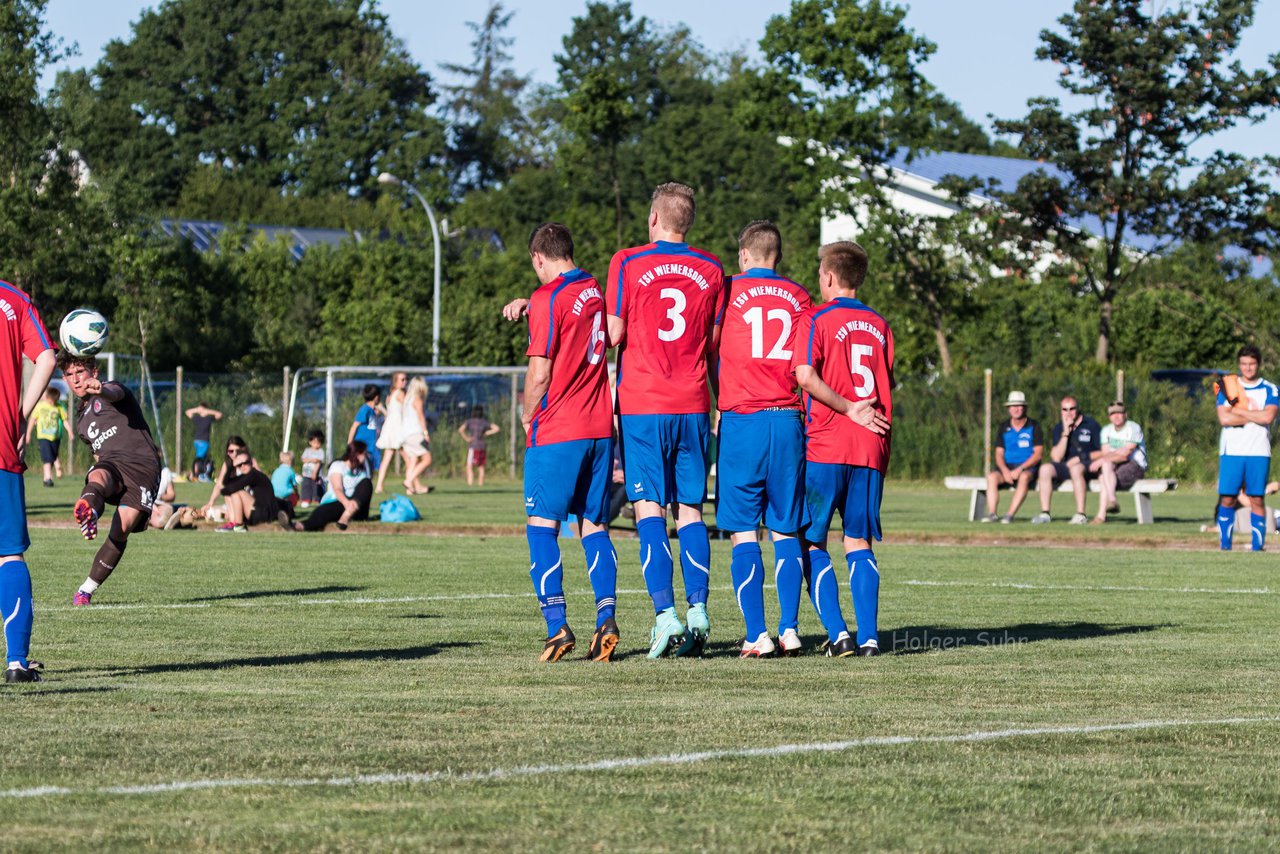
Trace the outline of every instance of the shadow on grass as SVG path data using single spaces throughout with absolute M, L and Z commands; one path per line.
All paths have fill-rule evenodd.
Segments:
M 473 642 L 449 642 L 445 643 L 399 648 L 321 651 L 288 655 L 273 655 L 206 661 L 194 661 L 157 664 L 134 668 L 119 668 L 105 675 L 121 676 L 128 675 L 145 675 L 202 671 L 215 671 L 243 667 L 273 667 L 349 661 L 363 662 L 419 660 L 437 655 L 449 649 L 475 647 Z
M 93 693 L 116 692 L 122 688 L 114 686 L 90 687 L 41 687 L 48 682 L 31 685 L 14 686 L 17 690 L 4 691 L 0 693 L 14 696 L 32 698 L 51 695 L 60 695 Z
M 961 649 L 967 647 L 981 647 L 1011 645 L 1056 640 L 1081 640 L 1147 632 L 1171 627 L 1171 624 L 1129 625 L 1108 625 L 1084 622 L 1055 622 L 1051 623 L 1030 623 L 984 628 L 963 628 L 944 626 L 905 626 L 881 633 L 880 643 L 883 653 L 901 655 Z
M 188 602 L 208 602 L 232 600 L 243 600 L 272 597 L 301 596 L 362 591 L 369 588 L 362 586 L 330 585 L 329 586 L 283 590 L 269 590 L 249 591 L 233 594 L 189 599 Z
M 396 616 L 399 619 L 418 619 L 422 620 L 433 619 L 443 619 L 443 614 L 421 613 L 418 614 L 404 614 Z

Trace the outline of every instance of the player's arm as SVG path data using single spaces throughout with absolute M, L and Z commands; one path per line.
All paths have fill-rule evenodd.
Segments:
M 18 434 L 16 438 L 16 449 L 19 459 L 24 455 L 26 445 L 30 440 L 35 425 L 34 422 L 28 423 L 30 416 L 43 395 L 51 377 L 56 363 L 56 354 L 52 348 L 39 352 L 34 361 L 34 368 L 29 378 L 22 397 Z
M 124 386 L 114 381 L 109 381 L 100 384 L 100 388 L 94 392 L 104 399 L 113 404 L 124 400 L 128 393 Z
M 606 281 L 605 298 L 607 321 L 608 347 L 613 348 L 619 346 L 625 337 L 625 285 L 621 278 L 624 256 L 622 252 L 617 252 L 611 259 Z
M 625 335 L 625 322 L 619 317 L 612 315 L 607 315 L 608 345 L 611 348 L 617 347 L 622 341 Z
M 523 403 L 522 423 L 526 432 L 529 432 L 541 400 L 548 390 L 551 379 L 551 359 L 534 355 L 529 357 L 529 364 L 526 376 Z
M 884 415 L 873 407 L 878 398 L 872 397 L 857 401 L 850 401 L 831 389 L 811 365 L 797 365 L 795 373 L 798 383 L 811 397 L 835 411 L 846 415 L 850 420 L 876 434 L 885 434 L 889 432 L 890 423 Z
M 516 321 L 528 313 L 528 308 L 531 300 L 524 298 L 517 298 L 503 307 L 502 312 L 503 317 L 509 321 Z

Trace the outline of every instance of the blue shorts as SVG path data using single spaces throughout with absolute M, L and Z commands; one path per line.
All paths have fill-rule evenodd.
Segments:
M 784 534 L 797 534 L 808 521 L 805 499 L 805 435 L 801 411 L 780 410 L 741 414 L 725 411 L 721 416 L 719 438 L 716 498 L 716 525 L 721 531 L 738 532 L 754 531 L 762 519 L 771 531 Z
M 556 520 L 563 522 L 572 514 L 599 525 L 607 524 L 613 465 L 613 438 L 575 440 L 532 447 L 526 450 L 524 461 L 525 502 L 527 515 Z
M 809 460 L 806 464 L 806 500 L 810 519 L 804 534 L 804 539 L 825 549 L 830 524 L 836 510 L 840 511 L 845 537 L 881 541 L 880 509 L 883 487 L 883 473 L 870 468 L 845 464 L 816 463 Z
M 1245 493 L 1250 496 L 1264 496 L 1269 476 L 1270 456 L 1238 456 L 1224 455 L 1220 458 L 1218 494 L 1222 496 L 1236 496 L 1243 485 Z
M 209 454 L 210 443 L 207 441 L 193 440 L 193 446 L 196 459 L 204 459 L 208 458 Z
M 705 414 L 680 414 L 676 415 L 624 415 L 620 417 L 620 432 L 622 443 L 622 459 L 626 477 L 628 499 L 653 501 L 665 506 L 674 501 L 689 505 L 699 505 L 705 501 L 708 467 L 709 417 Z
M 22 474 L 0 470 L 0 508 L 4 508 L 0 515 L 0 556 L 22 555 L 29 548 L 30 544 L 26 523 L 24 482 Z

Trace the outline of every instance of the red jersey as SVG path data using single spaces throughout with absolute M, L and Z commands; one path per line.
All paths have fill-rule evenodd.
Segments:
M 772 408 L 800 408 L 801 402 L 792 366 L 796 321 L 812 304 L 807 289 L 769 269 L 754 268 L 730 279 L 726 306 L 722 312 L 718 369 L 719 395 L 718 410 L 746 414 Z
M 804 313 L 798 324 L 792 366 L 808 365 L 814 368 L 826 384 L 846 399 L 855 401 L 875 396 L 878 400 L 876 408 L 892 421 L 893 355 L 893 336 L 886 321 L 857 299 L 840 297 Z M 811 462 L 847 464 L 871 468 L 885 473 L 890 451 L 890 435 L 877 435 L 806 395 L 806 459 Z
M 607 344 L 604 298 L 596 279 L 576 267 L 533 292 L 528 310 L 530 342 L 526 355 L 551 359 L 551 379 L 547 392 L 539 402 L 527 438 L 527 447 L 584 439 L 609 438 L 613 431 L 613 411 L 605 355 Z
M 26 469 L 17 452 L 16 441 L 20 427 L 23 386 L 23 355 L 34 361 L 42 352 L 53 347 L 37 311 L 26 294 L 11 284 L 0 280 L 0 471 L 20 473 Z
M 705 361 L 710 350 L 714 327 L 721 309 L 725 291 L 724 272 L 715 255 L 684 243 L 658 242 L 619 251 L 612 257 L 607 285 L 608 313 L 625 321 L 625 335 L 619 347 L 617 377 L 619 414 L 675 414 L 708 413 L 710 404 Z

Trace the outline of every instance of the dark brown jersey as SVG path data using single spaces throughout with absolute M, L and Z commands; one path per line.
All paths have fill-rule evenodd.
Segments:
M 78 437 L 89 446 L 94 455 L 102 462 L 116 462 L 142 470 L 154 469 L 158 472 L 161 465 L 161 459 L 142 411 L 135 397 L 123 386 L 114 382 L 105 382 L 102 388 L 122 391 L 122 398 L 114 403 L 99 394 L 91 395 L 83 399 L 77 412 L 76 431 Z

